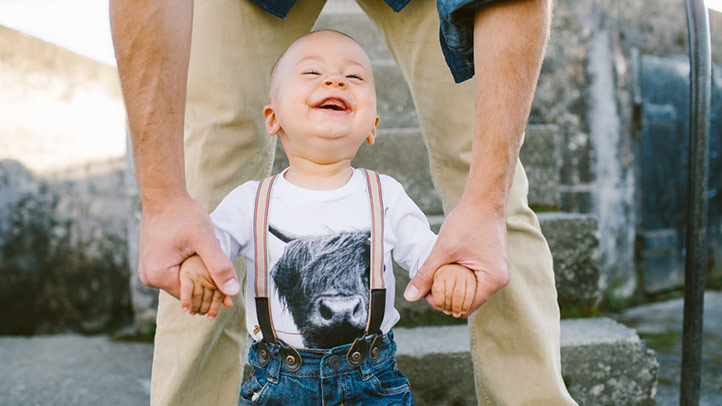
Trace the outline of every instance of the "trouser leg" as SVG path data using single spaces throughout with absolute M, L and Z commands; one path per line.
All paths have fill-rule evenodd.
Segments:
M 551 257 L 546 241 L 540 231 L 538 220 L 528 206 L 527 199 L 528 184 L 522 165 L 518 164 L 506 207 L 511 283 L 492 298 L 469 319 L 471 346 L 479 404 L 522 405 L 574 405 L 560 376 L 559 316 Z M 439 23 L 434 1 L 414 0 L 396 15 L 380 1 L 358 0 L 385 37 L 389 48 L 410 85 L 419 118 L 419 122 L 429 153 L 430 167 L 434 183 L 442 198 L 445 212 L 453 210 L 462 195 L 469 169 L 474 111 L 474 90 L 473 79 L 457 86 L 444 60 L 439 43 Z
M 321 10 L 325 0 L 305 0 L 296 5 L 286 19 L 275 17 L 248 0 L 196 0 L 187 97 L 185 137 L 186 176 L 189 193 L 211 211 L 233 187 L 251 179 L 259 179 L 270 174 L 276 141 L 265 133 L 262 110 L 267 101 L 271 65 L 295 39 L 309 31 Z M 152 376 L 151 401 L 152 405 L 237 405 L 247 337 L 242 293 L 234 299 L 234 308 L 223 308 L 215 322 L 183 313 L 177 300 L 162 291 L 159 302 Z M 245 274 L 245 263 L 235 260 L 236 269 L 242 281 Z

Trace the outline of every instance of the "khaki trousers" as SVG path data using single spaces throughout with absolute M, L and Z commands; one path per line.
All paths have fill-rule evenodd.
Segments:
M 270 175 L 276 141 L 265 133 L 262 109 L 267 102 L 270 68 L 283 51 L 297 38 L 310 31 L 326 0 L 299 0 L 285 20 L 275 17 L 248 0 L 196 0 L 188 88 L 185 141 L 187 184 L 192 196 L 211 211 L 229 191 L 243 182 Z M 551 256 L 536 217 L 527 204 L 527 180 L 521 164 L 517 164 L 516 173 L 507 204 L 508 243 L 511 266 L 511 283 L 491 298 L 469 321 L 476 387 L 480 405 L 573 405 L 560 376 L 559 319 Z M 469 167 L 474 111 L 474 88 L 472 80 L 456 86 L 443 58 L 438 38 L 439 24 L 434 2 L 430 0 L 413 0 L 399 13 L 394 13 L 382 0 L 358 0 L 360 4 L 385 38 L 387 45 L 410 85 L 427 147 L 433 180 L 441 195 L 446 213 L 456 205 L 463 191 Z M 243 295 L 236 296 L 233 309 L 224 309 L 214 322 L 182 313 L 177 300 L 162 292 L 160 297 L 152 375 L 151 405 L 234 405 L 238 403 L 242 367 L 245 363 L 247 339 Z M 238 260 L 235 267 L 243 281 L 245 264 Z

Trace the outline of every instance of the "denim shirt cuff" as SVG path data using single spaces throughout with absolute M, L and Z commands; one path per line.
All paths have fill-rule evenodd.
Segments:
M 437 0 L 437 5 L 440 21 L 440 40 L 443 53 L 456 83 L 460 83 L 474 76 L 474 66 L 473 33 L 475 12 L 478 7 L 495 2 L 500 0 Z

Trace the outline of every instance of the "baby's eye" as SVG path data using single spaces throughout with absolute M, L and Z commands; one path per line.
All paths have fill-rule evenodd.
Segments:
M 307 70 L 302 72 L 303 75 L 319 75 L 321 74 L 317 71 L 313 70 Z
M 352 74 L 345 76 L 350 79 L 364 80 L 360 75 Z

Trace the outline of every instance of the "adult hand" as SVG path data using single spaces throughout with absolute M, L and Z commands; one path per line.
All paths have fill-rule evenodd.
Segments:
M 485 303 L 491 295 L 509 283 L 509 266 L 506 245 L 506 224 L 503 208 L 493 208 L 462 201 L 446 218 L 441 227 L 438 239 L 429 256 L 407 287 L 404 296 L 407 301 L 414 302 L 424 297 L 434 309 L 438 309 L 430 292 L 436 271 L 445 264 L 457 263 L 472 270 L 476 277 L 476 290 L 468 316 Z
M 179 269 L 183 261 L 194 254 L 198 254 L 208 269 L 215 283 L 226 296 L 223 303 L 228 307 L 232 306 L 231 296 L 240 293 L 240 283 L 231 263 L 221 249 L 215 236 L 213 226 L 207 211 L 197 202 L 186 195 L 167 199 L 162 205 L 144 205 L 140 234 L 138 274 L 142 283 L 147 286 L 162 289 L 176 298 L 180 298 Z

